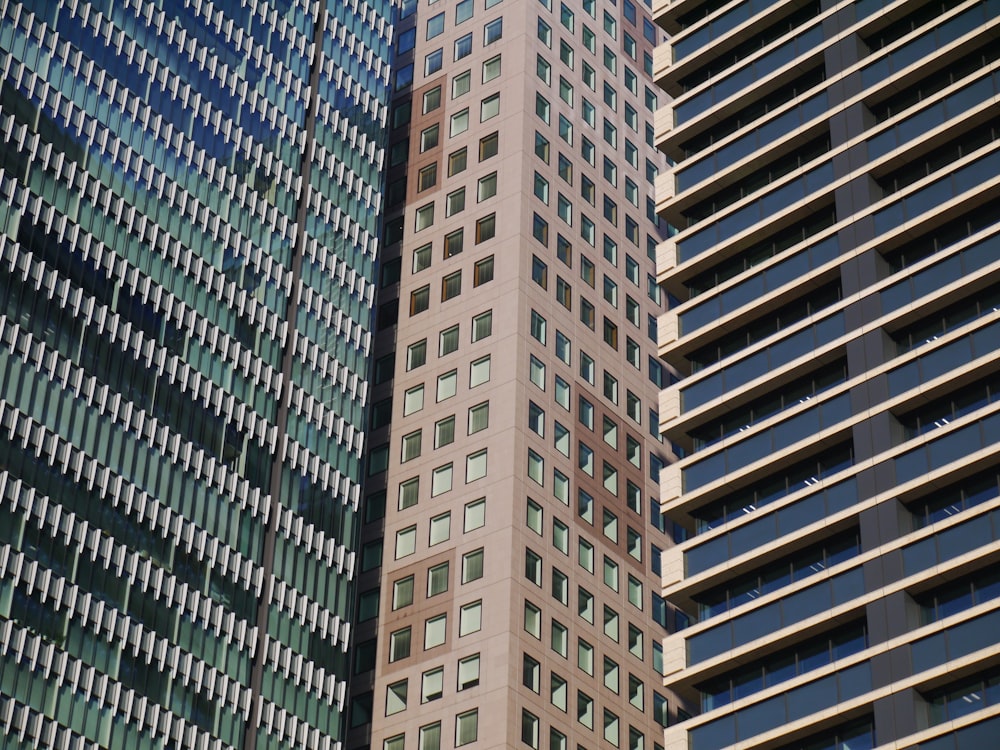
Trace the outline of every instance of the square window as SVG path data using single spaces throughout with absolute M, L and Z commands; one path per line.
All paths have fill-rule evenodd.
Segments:
M 454 396 L 457 389 L 457 370 L 452 370 L 439 376 L 437 382 L 437 394 L 436 401 L 440 402 Z
M 495 237 L 496 219 L 495 214 L 491 214 L 478 220 L 476 224 L 476 244 L 479 244 Z
M 416 531 L 416 526 L 411 526 L 404 529 L 397 531 L 395 543 L 395 559 L 400 559 L 409 556 L 415 552 Z
M 421 450 L 422 434 L 421 429 L 402 436 L 401 455 L 401 464 L 421 456 Z
M 459 636 L 462 637 L 481 630 L 482 620 L 482 602 L 478 601 L 462 606 L 460 610 Z
M 443 33 L 445 20 L 444 13 L 439 13 L 427 20 L 426 29 L 426 39 L 429 40 Z
M 455 76 L 452 80 L 452 89 L 451 98 L 456 99 L 469 92 L 471 85 L 471 71 L 466 71 Z
M 466 457 L 466 483 L 470 483 L 487 476 L 487 450 L 483 449 Z
M 499 113 L 500 99 L 500 94 L 498 93 L 481 100 L 481 112 L 480 121 L 483 122 L 497 116 Z
M 422 113 L 426 114 L 438 108 L 441 103 L 441 86 L 437 86 L 423 94 L 422 103 Z
M 547 289 L 547 265 L 540 259 L 534 255 L 532 257 L 532 280 L 544 289 Z
M 470 407 L 468 411 L 468 433 L 470 435 L 488 428 L 489 418 L 489 402 L 486 402 Z
M 492 281 L 494 273 L 494 257 L 493 255 L 476 262 L 474 269 L 474 286 L 478 287 L 482 284 Z
M 484 29 L 484 46 L 494 43 L 502 38 L 502 17 L 499 17 L 485 24 Z
M 473 388 L 490 380 L 490 355 L 489 355 L 473 361 L 470 365 L 470 388 Z
M 406 370 L 410 371 L 425 364 L 426 360 L 426 338 L 409 346 L 407 350 L 407 359 Z
M 449 563 L 446 562 L 429 568 L 427 575 L 427 597 L 429 598 L 447 592 L 449 585 Z
M 479 161 L 483 161 L 494 156 L 498 153 L 498 144 L 499 142 L 498 133 L 495 132 L 480 139 L 479 150 Z
M 474 10 L 474 0 L 460 0 L 456 6 L 455 11 L 455 24 L 457 25 L 467 20 L 473 16 Z
M 424 401 L 424 386 L 421 384 L 408 389 L 404 394 L 404 402 L 403 415 L 408 416 L 423 409 Z
M 440 699 L 443 695 L 443 678 L 444 672 L 443 668 L 436 668 L 423 673 L 421 679 L 421 704 Z
M 458 683 L 457 687 L 458 691 L 469 689 L 478 685 L 480 676 L 480 656 L 478 653 L 462 659 L 458 663 Z
M 453 176 L 465 170 L 467 166 L 467 149 L 463 148 L 449 155 L 448 160 L 448 176 Z
M 432 474 L 432 487 L 431 496 L 434 497 L 452 490 L 452 482 L 453 466 L 450 464 L 435 468 Z
M 478 708 L 461 714 L 456 717 L 456 732 L 455 743 L 456 747 L 468 744 L 474 742 L 478 739 Z
M 533 216 L 533 220 L 532 233 L 534 238 L 542 244 L 547 246 L 548 240 L 548 223 L 541 217 L 536 212 Z
M 431 518 L 429 528 L 429 546 L 434 546 L 449 540 L 450 536 L 450 512 L 447 512 Z
M 424 73 L 425 76 L 429 76 L 441 70 L 443 63 L 443 48 L 439 48 L 425 56 Z
M 536 156 L 541 159 L 544 163 L 548 164 L 550 157 L 550 146 L 549 142 L 546 138 L 536 131 L 535 136 L 535 144 L 534 151 Z
M 500 76 L 501 70 L 501 55 L 497 55 L 483 62 L 482 73 L 482 82 L 485 83 L 490 81 Z
M 413 599 L 414 577 L 411 575 L 393 582 L 393 587 L 392 608 L 394 611 L 413 604 Z
M 540 55 L 536 55 L 536 76 L 547 85 L 550 85 L 551 81 L 551 65 L 545 58 Z
M 497 189 L 497 173 L 493 172 L 479 179 L 477 185 L 477 202 L 481 202 L 496 195 Z
M 461 294 L 461 271 L 457 271 L 442 278 L 442 301 L 446 301 L 458 296 Z M 457 341 L 456 346 L 457 349 Z
M 448 194 L 446 198 L 446 217 L 449 217 L 465 209 L 465 189 L 461 188 Z
M 450 119 L 449 136 L 454 137 L 466 131 L 469 126 L 469 110 L 466 108 L 452 115 Z
M 417 504 L 419 495 L 419 478 L 415 477 L 400 483 L 399 488 L 398 507 L 401 511 Z
M 474 343 L 490 336 L 492 332 L 492 310 L 473 316 L 472 325 L 472 342 Z
M 455 40 L 454 45 L 454 61 L 457 61 L 471 54 L 473 45 L 472 33 L 470 32 Z
M 437 164 L 435 163 L 418 170 L 418 193 L 435 186 L 437 181 Z
M 425 621 L 424 650 L 428 650 L 432 648 L 437 647 L 445 643 L 447 628 L 447 615 L 443 614 L 438 616 L 430 618 Z
M 389 662 L 395 662 L 408 657 L 410 654 L 411 629 L 407 627 L 390 634 Z
M 419 731 L 418 750 L 440 750 L 441 722 L 434 722 L 436 723 L 420 727 Z
M 464 233 L 463 229 L 458 229 L 446 235 L 444 241 L 443 257 L 446 259 L 461 253 L 464 248 Z
M 466 533 L 485 526 L 485 515 L 486 505 L 485 498 L 480 498 L 464 505 L 464 515 L 463 532 Z
M 455 434 L 455 417 L 452 416 L 435 423 L 434 442 L 435 449 L 448 445 L 454 442 Z
M 482 578 L 484 573 L 484 568 L 483 564 L 484 556 L 484 551 L 481 547 L 480 549 L 464 554 L 462 558 L 462 585 Z
M 433 225 L 434 221 L 434 203 L 430 203 L 418 208 L 415 213 L 415 231 L 419 232 Z

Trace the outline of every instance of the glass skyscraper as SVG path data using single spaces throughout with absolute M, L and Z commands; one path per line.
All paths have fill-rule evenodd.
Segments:
M 374 287 L 389 81 L 390 1 L 242 2 L 115 0 L 0 3 L 0 717 L 4 747 L 145 748 L 327 748 L 339 743 L 351 620 Z
M 665 597 L 692 615 L 692 626 L 666 640 L 666 684 L 701 705 L 701 715 L 667 731 L 667 749 L 706 750 L 721 748 L 958 750 L 995 747 L 1000 733 L 998 518 L 1000 511 L 1000 275 L 1000 123 L 997 110 L 1000 6 L 996 1 L 716 2 L 681 0 L 655 6 L 653 15 L 672 40 L 657 50 L 653 75 L 674 100 L 658 124 L 657 145 L 677 162 L 659 186 L 658 209 L 679 231 L 658 248 L 658 281 L 682 302 L 661 319 L 659 353 L 685 376 L 661 396 L 661 424 L 667 436 L 692 452 L 661 476 L 663 508 L 691 537 L 664 557 Z

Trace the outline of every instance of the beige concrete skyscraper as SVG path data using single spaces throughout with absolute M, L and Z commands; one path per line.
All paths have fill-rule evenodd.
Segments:
M 397 58 L 387 194 L 386 249 L 373 396 L 372 507 L 379 508 L 378 482 L 385 485 L 384 541 L 380 569 L 375 542 L 362 562 L 362 618 L 378 613 L 377 628 L 362 621 L 359 638 L 371 637 L 357 669 L 375 668 L 370 747 L 394 750 L 444 747 L 621 748 L 654 750 L 678 705 L 661 687 L 661 640 L 673 623 L 660 596 L 659 553 L 670 544 L 658 510 L 656 477 L 672 450 L 658 439 L 657 394 L 667 374 L 655 356 L 655 325 L 666 301 L 654 278 L 654 249 L 661 239 L 652 196 L 653 180 L 666 161 L 654 152 L 652 122 L 658 101 L 649 78 L 657 33 L 640 1 L 422 0 L 405 6 L 396 31 Z
M 664 179 L 658 206 L 679 232 L 658 248 L 659 280 L 681 302 L 661 319 L 660 353 L 685 376 L 660 400 L 664 434 L 692 452 L 662 474 L 664 511 L 692 535 L 664 556 L 665 596 L 697 618 L 690 628 L 666 640 L 667 685 L 702 706 L 701 716 L 667 731 L 668 750 L 716 750 L 720 748 L 959 750 L 997 747 L 1000 740 L 1000 581 L 998 577 L 1000 485 L 1000 286 L 1000 122 L 998 118 L 1000 5 L 995 1 L 724 2 L 677 0 L 656 7 L 657 21 L 672 37 L 656 54 L 656 79 L 674 99 L 657 132 L 657 144 L 678 163 Z

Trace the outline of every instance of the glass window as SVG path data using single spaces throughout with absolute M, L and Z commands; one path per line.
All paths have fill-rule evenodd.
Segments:
M 539 17 L 537 21 L 537 38 L 547 47 L 551 48 L 551 27 Z
M 531 336 L 544 346 L 546 343 L 546 328 L 547 324 L 546 319 L 532 309 L 530 332 Z
M 461 294 L 461 271 L 457 271 L 442 278 L 442 292 L 441 297 L 443 302 L 458 296 Z M 455 345 L 447 353 L 442 348 L 441 354 L 448 353 L 457 349 L 457 330 L 456 332 Z
M 470 407 L 468 411 L 468 433 L 470 435 L 488 428 L 489 416 L 489 401 Z
M 473 16 L 474 10 L 474 0 L 461 0 L 457 4 L 455 10 L 455 24 L 457 25 L 467 20 Z
M 409 389 L 404 393 L 404 402 L 403 415 L 407 416 L 422 410 L 424 402 L 424 386 L 421 384 Z
M 427 576 L 427 597 L 432 597 L 444 593 L 448 590 L 449 576 L 449 563 L 447 562 L 429 568 Z
M 464 236 L 463 229 L 459 229 L 445 235 L 444 241 L 443 256 L 446 259 L 461 253 L 464 248 Z
M 536 76 L 547 85 L 550 85 L 551 81 L 551 65 L 545 58 L 540 55 L 536 55 Z
M 445 20 L 444 13 L 438 13 L 427 20 L 426 27 L 426 39 L 429 40 L 443 33 Z
M 457 61 L 471 54 L 473 45 L 472 33 L 470 32 L 455 40 L 454 45 L 454 61 Z
M 465 170 L 467 165 L 467 149 L 463 148 L 449 155 L 448 160 L 448 176 L 453 176 Z
M 424 73 L 425 77 L 431 75 L 441 70 L 443 63 L 443 48 L 438 48 L 425 56 Z
M 480 676 L 480 656 L 478 653 L 462 659 L 458 663 L 458 691 L 469 689 L 478 685 Z
M 553 618 L 551 625 L 551 646 L 552 650 L 564 658 L 568 658 L 568 632 L 567 628 Z
M 463 531 L 467 533 L 473 530 L 480 528 L 485 525 L 485 498 L 480 498 L 464 505 L 464 520 Z
M 494 270 L 494 256 L 491 255 L 476 262 L 474 266 L 474 286 L 478 287 L 493 280 Z
M 456 746 L 460 746 L 471 743 L 476 741 L 478 737 L 478 709 L 474 709 L 458 715 L 456 718 L 456 733 L 455 742 Z
M 450 512 L 447 512 L 431 518 L 429 526 L 429 545 L 432 546 L 442 543 L 450 539 Z
M 490 355 L 474 360 L 470 365 L 470 388 L 473 388 L 490 380 Z
M 452 480 L 453 468 L 451 463 L 434 469 L 432 476 L 432 497 L 448 492 L 452 489 Z
M 466 457 L 466 483 L 471 483 L 487 475 L 487 450 L 483 449 Z
M 474 343 L 490 336 L 492 332 L 492 309 L 473 317 L 472 322 L 472 342 Z
M 408 657 L 410 654 L 411 629 L 407 627 L 390 634 L 389 662 L 395 662 Z
M 495 214 L 491 214 L 478 220 L 476 224 L 476 244 L 479 244 L 495 237 Z
M 502 37 L 502 17 L 489 21 L 484 27 L 484 46 L 500 40 Z
M 401 458 L 401 462 L 406 462 L 420 456 L 421 452 L 421 438 L 422 434 L 421 429 L 402 436 Z
M 393 611 L 403 608 L 412 604 L 413 600 L 414 577 L 411 575 L 393 582 L 393 588 L 392 607 Z
M 416 526 L 411 526 L 396 532 L 395 555 L 395 559 L 399 559 L 413 554 L 415 550 L 416 532 Z
M 449 217 L 465 209 L 465 189 L 461 188 L 449 193 L 446 198 L 446 217 Z
M 455 434 L 455 417 L 451 416 L 435 423 L 434 440 L 434 445 L 435 449 L 446 446 L 454 442 Z
M 493 172 L 479 179 L 477 185 L 477 202 L 481 202 L 496 195 L 497 187 L 497 173 Z
M 418 208 L 415 213 L 415 231 L 419 232 L 433 225 L 434 221 L 434 203 L 429 203 Z
M 438 616 L 430 618 L 425 621 L 425 626 L 424 649 L 427 650 L 441 645 L 446 641 L 447 623 L 447 615 L 443 614 Z
M 462 584 L 483 578 L 483 569 L 484 552 L 481 548 L 465 554 L 462 556 Z
M 437 164 L 435 163 L 418 170 L 418 192 L 428 189 L 436 185 L 437 175 Z
M 524 630 L 535 637 L 537 639 L 541 639 L 541 612 L 539 608 L 529 602 L 525 601 L 524 608 Z
M 426 114 L 438 108 L 441 103 L 441 86 L 437 86 L 423 94 L 422 103 L 422 113 Z
M 450 137 L 454 137 L 466 131 L 469 126 L 469 110 L 466 108 L 452 115 L 450 119 L 449 133 Z
M 418 750 L 440 750 L 441 725 L 439 721 L 419 728 L 419 735 Z
M 500 76 L 501 70 L 501 55 L 497 55 L 485 61 L 484 61 L 482 69 L 482 82 L 485 83 L 490 81 Z
M 469 92 L 471 85 L 471 71 L 465 71 L 455 76 L 452 80 L 452 99 L 457 98 Z
M 443 668 L 436 668 L 423 673 L 421 679 L 421 703 L 425 703 L 442 698 L 443 693 L 443 678 L 444 672 Z
M 482 602 L 478 601 L 462 606 L 460 610 L 459 627 L 459 636 L 462 637 L 481 630 L 482 618 Z
M 406 369 L 409 371 L 421 366 L 426 363 L 426 339 L 425 339 L 408 346 L 407 353 L 407 364 Z
M 500 98 L 500 94 L 498 93 L 481 100 L 481 122 L 491 119 L 499 114 Z

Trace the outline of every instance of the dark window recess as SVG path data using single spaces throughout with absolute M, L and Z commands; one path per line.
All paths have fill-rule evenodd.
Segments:
M 969 52 L 954 62 L 949 62 L 946 68 L 930 72 L 922 79 L 880 101 L 866 102 L 878 122 L 882 122 L 927 98 L 1000 58 L 1000 45 L 992 44 L 985 44 L 982 48 Z M 890 87 L 883 91 L 895 91 Z
M 820 2 L 811 2 L 786 17 L 755 33 L 752 38 L 733 48 L 716 55 L 710 62 L 681 79 L 679 83 L 685 92 L 706 81 L 770 44 L 785 34 L 802 26 L 820 13 L 821 6 Z
M 722 676 L 695 686 L 702 694 L 702 710 L 706 711 L 720 707 L 745 696 L 819 668 L 834 661 L 864 650 L 868 645 L 866 626 L 863 619 L 839 628 L 833 633 L 827 633 L 767 656 Z
M 841 297 L 841 287 L 839 279 L 814 290 L 808 290 L 806 296 L 789 303 L 775 311 L 766 314 L 760 318 L 729 333 L 688 355 L 693 371 L 698 371 L 740 351 L 839 301 Z
M 914 596 L 915 601 L 920 605 L 922 624 L 930 624 L 980 604 L 1000 597 L 1000 570 L 993 566 L 989 566 L 923 593 Z M 996 477 L 994 476 L 994 495 L 996 490 Z
M 677 22 L 683 29 L 688 27 L 694 24 L 728 4 L 729 0 L 710 0 L 695 7 L 678 17 Z
M 691 206 L 682 212 L 689 227 L 707 218 L 728 206 L 764 188 L 771 183 L 796 170 L 830 150 L 830 138 L 827 132 L 800 147 L 790 154 L 786 154 L 740 179 L 738 183 L 726 187 L 709 197 Z
M 698 296 L 753 267 L 762 263 L 836 223 L 836 214 L 834 205 L 828 205 L 817 211 L 795 224 L 784 229 L 710 268 L 686 282 L 691 299 Z
M 987 314 L 1000 307 L 1000 282 L 975 293 L 974 297 L 959 301 L 941 310 L 937 310 L 897 331 L 889 333 L 896 345 L 898 354 L 902 354 L 931 341 L 960 326 Z
M 936 228 L 913 240 L 907 239 L 905 246 L 884 253 L 884 257 L 894 273 L 910 266 L 1000 221 L 1000 197 L 997 197 Z
M 698 594 L 693 597 L 699 608 L 699 617 L 702 621 L 741 605 L 755 600 L 794 582 L 802 580 L 857 555 L 860 551 L 860 541 L 858 529 L 854 528 L 771 563 L 749 574 L 737 577 L 723 585 Z
M 994 467 L 943 488 L 933 488 L 933 492 L 929 495 L 907 503 L 907 507 L 913 517 L 915 526 L 919 528 L 962 512 L 985 502 L 1000 495 L 1000 469 Z
M 746 487 L 730 489 L 727 497 L 691 512 L 696 520 L 699 534 L 735 518 L 739 518 L 792 493 L 812 484 L 816 481 L 853 465 L 853 445 L 851 441 L 846 441 L 810 458 L 803 460 L 779 473 L 773 474 Z
M 872 52 L 879 50 L 917 29 L 927 25 L 949 10 L 961 4 L 962 0 L 933 0 L 913 10 L 905 16 L 864 37 L 863 40 Z
M 847 376 L 847 360 L 842 358 L 796 380 L 743 406 L 732 409 L 722 418 L 689 432 L 692 439 L 694 451 L 700 450 L 771 416 L 806 400 L 846 380 Z
M 744 127 L 823 82 L 825 78 L 824 67 L 820 65 L 773 92 L 756 100 L 737 112 L 721 121 L 710 130 L 701 133 L 679 146 L 688 158 L 709 147 L 714 143 Z
M 950 168 L 955 162 L 988 144 L 1000 139 L 1000 118 L 996 118 L 956 137 L 942 145 L 934 147 L 933 151 L 920 158 L 910 159 L 902 166 L 883 176 L 874 178 L 883 192 L 883 197 L 890 195 L 938 171 Z
M 907 440 L 939 427 L 945 426 L 952 421 L 997 401 L 1000 396 L 1000 374 L 994 373 L 986 378 L 962 387 L 957 391 L 920 406 L 916 409 L 898 417 L 905 430 Z

